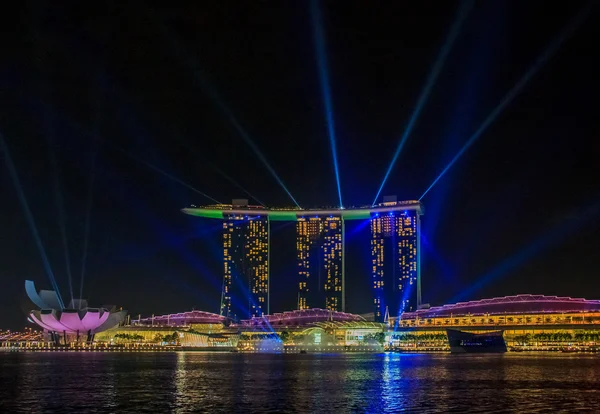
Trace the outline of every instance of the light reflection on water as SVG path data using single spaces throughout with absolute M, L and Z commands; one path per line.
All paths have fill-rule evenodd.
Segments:
M 600 411 L 600 357 L 593 355 L 546 354 L 462 355 L 345 354 L 299 355 L 209 353 L 146 353 L 130 354 L 108 353 L 0 353 L 0 412 L 253 412 L 396 412 L 406 410 L 423 413 L 455 411 L 485 412 Z

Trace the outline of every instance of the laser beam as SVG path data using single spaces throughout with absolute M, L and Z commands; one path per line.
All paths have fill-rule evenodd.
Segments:
M 210 165 L 214 170 L 231 183 L 257 202 L 264 207 L 267 207 L 264 203 L 235 180 L 227 174 L 213 163 L 205 159 L 206 163 Z
M 383 180 L 372 203 L 374 207 L 396 163 L 398 158 L 410 135 L 428 99 L 432 89 L 446 60 L 459 33 L 462 25 L 466 18 L 474 2 L 473 0 L 463 0 L 460 5 L 457 14 L 444 43 L 438 54 L 437 58 L 429 74 L 424 87 L 402 136 L 384 176 Z
M 326 120 L 330 146 L 336 181 L 340 208 L 343 208 L 338 160 L 337 153 L 335 128 L 333 114 L 333 108 L 327 63 L 325 41 L 325 37 L 322 14 L 320 9 L 319 0 L 311 0 L 311 11 L 313 30 L 313 39 L 315 48 L 319 77 L 323 99 Z
M 233 115 L 234 114 L 229 113 L 229 119 L 232 124 L 249 147 L 253 150 L 255 154 L 261 161 L 265 167 L 271 174 L 284 190 L 296 206 L 300 208 L 300 205 L 292 195 L 283 182 L 279 177 L 273 168 L 268 162 L 266 158 L 259 149 L 254 142 L 237 121 Z
M 71 262 L 66 229 L 66 215 L 62 191 L 60 182 L 59 169 L 55 154 L 53 150 L 53 142 L 50 134 L 52 133 L 50 127 L 47 132 L 49 149 L 48 147 L 48 153 L 53 170 L 53 183 L 54 197 L 57 213 L 58 220 L 65 259 L 65 267 L 68 279 L 69 286 L 69 290 L 72 302 L 74 298 L 73 291 L 73 281 L 71 269 Z M 46 117 L 50 115 L 47 113 Z
M 94 196 L 95 168 L 98 148 L 94 148 L 92 153 L 90 171 L 89 188 L 86 203 L 86 211 L 84 227 L 84 239 L 82 256 L 80 282 L 80 290 L 79 297 L 83 299 L 83 289 L 86 271 L 88 250 L 91 219 L 91 214 Z
M 211 161 L 205 157 L 190 144 L 186 141 L 181 140 L 180 143 L 188 150 L 193 152 L 195 156 L 201 158 L 203 163 L 207 164 L 223 177 L 235 186 L 241 190 L 265 208 L 266 205 L 235 180 L 217 166 Z
M 500 263 L 491 270 L 482 276 L 474 283 L 454 297 L 449 303 L 452 303 L 469 298 L 477 291 L 513 270 L 542 252 L 559 244 L 568 236 L 600 216 L 600 200 L 594 203 L 584 210 L 578 209 L 567 215 L 567 219 L 561 219 L 560 224 L 540 235 L 514 254 Z
M 64 256 L 65 266 L 68 282 L 70 297 L 72 302 L 74 298 L 73 291 L 73 281 L 71 267 L 70 251 L 67 236 L 66 214 L 64 204 L 64 200 L 60 178 L 60 170 L 54 149 L 54 140 L 55 128 L 53 123 L 54 119 L 53 114 L 49 108 L 42 111 L 42 117 L 45 130 L 47 145 L 47 154 L 52 168 L 52 172 L 54 200 Z
M 95 170 L 99 149 L 100 151 L 101 137 L 100 131 L 102 118 L 101 117 L 103 105 L 106 101 L 106 79 L 103 71 L 101 67 L 96 73 L 96 78 L 97 82 L 96 91 L 98 95 L 96 101 L 99 105 L 95 108 L 94 125 L 94 133 L 92 137 L 91 150 L 91 157 L 88 187 L 88 191 L 86 203 L 84 230 L 84 239 L 82 253 L 80 281 L 80 288 L 79 297 L 83 299 L 83 290 L 85 278 L 90 234 L 92 208 L 94 199 Z
M 35 222 L 26 198 L 15 166 L 10 155 L 10 153 L 3 134 L 0 131 L 0 149 L 4 153 L 6 165 L 8 169 L 20 203 L 27 220 L 29 226 L 42 260 L 44 268 L 52 286 L 56 293 L 59 304 L 64 310 L 64 305 L 54 274 L 52 270 Z
M 114 146 L 112 147 L 131 158 L 143 164 L 149 168 L 176 182 L 197 193 L 209 199 L 218 204 L 222 204 L 218 200 L 195 188 L 169 173 L 150 163 L 130 153 L 119 147 Z
M 152 13 L 152 17 L 158 24 L 162 33 L 170 43 L 177 57 L 184 61 L 187 66 L 191 69 L 193 74 L 195 83 L 211 98 L 213 102 L 238 133 L 243 140 L 252 150 L 259 159 L 263 165 L 282 188 L 297 207 L 301 207 L 298 203 L 274 169 L 251 137 L 241 125 L 233 113 L 226 104 L 214 86 L 208 82 L 208 76 L 201 70 L 199 65 L 194 61 L 180 44 L 176 37 L 163 22 Z
M 419 200 L 423 199 L 427 194 L 447 172 L 461 157 L 478 139 L 482 134 L 494 121 L 499 115 L 514 99 L 520 93 L 523 88 L 530 80 L 545 64 L 557 51 L 568 38 L 581 24 L 587 16 L 594 2 L 589 2 L 586 6 L 581 9 L 567 24 L 561 31 L 547 46 L 535 62 L 525 74 L 509 91 L 476 131 L 459 151 L 446 166 L 421 196 Z

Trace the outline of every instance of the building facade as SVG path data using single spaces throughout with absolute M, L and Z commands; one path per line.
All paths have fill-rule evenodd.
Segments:
M 343 253 L 344 233 L 343 217 L 332 215 L 328 217 L 299 217 L 296 224 L 296 241 L 298 268 L 298 310 L 323 307 L 333 311 L 342 311 L 344 307 L 344 257 Z
M 269 222 L 267 218 L 258 216 L 251 217 L 238 214 L 231 214 L 226 217 L 223 223 L 223 244 L 224 272 L 220 314 L 232 319 L 242 319 L 265 314 L 269 312 Z
M 390 316 L 396 316 L 406 311 L 415 311 L 420 304 L 420 277 L 419 273 L 420 237 L 420 219 L 419 214 L 416 210 L 384 213 L 373 213 L 371 219 L 371 246 L 372 268 L 373 307 L 376 321 L 382 321 Z
M 343 209 L 323 209 L 307 210 L 296 208 L 278 209 L 247 205 L 247 200 L 236 200 L 232 203 L 182 209 L 184 213 L 200 217 L 223 220 L 223 244 L 224 272 L 220 314 L 236 320 L 269 314 L 269 230 L 271 221 L 296 221 L 297 281 L 297 309 L 324 308 L 333 311 L 345 311 L 345 281 L 344 238 L 345 220 L 369 220 L 371 227 L 371 242 L 373 301 L 376 321 L 384 321 L 387 313 L 394 316 L 404 311 L 416 310 L 420 303 L 420 243 L 420 217 L 423 213 L 420 201 L 397 201 L 388 199 L 382 203 L 374 206 Z

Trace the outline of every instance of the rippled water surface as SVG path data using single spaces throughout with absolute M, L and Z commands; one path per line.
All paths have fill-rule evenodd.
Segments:
M 139 353 L 135 354 L 99 353 L 0 353 L 0 412 L 302 412 L 396 412 L 400 411 L 429 412 L 571 412 L 581 410 L 600 412 L 600 356 L 556 354 L 455 355 L 348 354 L 334 355 L 274 355 L 190 352 L 186 353 Z

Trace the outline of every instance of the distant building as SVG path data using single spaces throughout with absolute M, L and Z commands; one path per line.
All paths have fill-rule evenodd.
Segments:
M 589 351 L 598 352 L 600 348 L 600 300 L 539 295 L 524 294 L 520 295 L 470 301 L 432 307 L 404 313 L 399 317 L 393 317 L 389 320 L 388 341 L 391 347 L 404 351 L 445 350 L 448 346 L 447 330 L 456 330 L 477 334 L 501 331 L 509 350 L 518 351 L 536 350 L 545 351 Z

